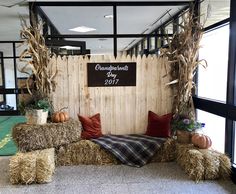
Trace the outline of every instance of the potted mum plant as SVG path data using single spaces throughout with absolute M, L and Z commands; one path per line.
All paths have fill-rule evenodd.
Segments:
M 194 132 L 199 129 L 200 129 L 205 126 L 205 123 L 202 123 L 195 120 L 189 118 L 185 116 L 180 115 L 180 116 L 175 117 L 172 121 L 171 126 L 172 131 L 177 137 L 177 141 L 180 143 L 190 143 L 191 141 L 191 137 Z
M 19 60 L 25 63 L 23 67 L 19 70 L 23 73 L 29 74 L 26 82 L 26 87 L 30 95 L 30 100 L 23 99 L 23 101 L 19 103 L 19 108 L 26 116 L 28 124 L 44 124 L 47 120 L 48 110 L 52 111 L 52 107 L 51 94 L 55 90 L 56 86 L 55 78 L 57 74 L 57 69 L 53 69 L 50 63 L 49 64 L 50 56 L 49 50 L 47 47 L 43 35 L 41 34 L 43 25 L 41 23 L 37 23 L 34 19 L 32 22 L 32 25 L 28 25 L 24 18 L 21 18 L 21 23 L 22 29 L 20 33 L 21 37 L 23 40 L 22 46 L 23 44 L 25 46 L 25 50 L 20 54 Z
M 19 103 L 18 107 L 21 113 L 26 116 L 27 120 L 27 124 L 43 124 L 47 123 L 48 113 L 51 113 L 53 109 L 52 103 L 48 97 L 46 96 L 44 96 L 38 92 L 33 92 L 33 95 L 30 96 L 30 99 L 22 101 Z

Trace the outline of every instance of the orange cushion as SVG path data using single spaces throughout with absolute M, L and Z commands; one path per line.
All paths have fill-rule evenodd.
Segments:
M 81 138 L 84 139 L 98 138 L 102 136 L 103 136 L 101 129 L 100 113 L 99 115 L 99 113 L 89 117 L 85 117 L 78 114 L 79 119 L 82 125 L 83 129 L 81 133 Z
M 151 111 L 149 111 L 148 114 L 148 123 L 147 130 L 145 134 L 145 135 L 157 137 L 169 137 L 171 136 L 171 132 L 170 125 L 172 117 L 172 113 L 160 116 Z

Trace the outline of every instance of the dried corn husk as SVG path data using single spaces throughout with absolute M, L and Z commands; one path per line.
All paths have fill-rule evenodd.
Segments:
M 199 22 L 198 23 L 198 18 L 194 18 L 191 10 L 183 16 L 183 21 L 181 25 L 176 24 L 181 28 L 180 32 L 174 34 L 172 39 L 167 38 L 168 44 L 168 48 L 161 49 L 161 56 L 167 57 L 169 62 L 170 70 L 166 73 L 170 75 L 171 79 L 168 85 L 173 87 L 174 96 L 173 104 L 173 108 L 172 112 L 176 115 L 185 115 L 193 119 L 195 118 L 195 112 L 192 98 L 192 94 L 196 86 L 193 80 L 196 70 L 199 64 L 206 67 L 206 60 L 198 60 L 198 54 L 200 46 L 200 42 L 204 31 L 203 25 Z
M 26 82 L 26 85 L 29 92 L 32 96 L 32 92 L 30 86 L 30 82 L 34 79 L 34 84 L 36 88 L 35 88 L 39 93 L 44 94 L 48 97 L 50 97 L 51 92 L 55 91 L 56 85 L 55 78 L 58 72 L 57 68 L 53 69 L 49 61 L 50 57 L 49 55 L 49 51 L 45 43 L 43 35 L 41 34 L 43 26 L 43 23 L 36 23 L 36 20 L 32 20 L 32 26 L 27 24 L 26 20 L 23 18 L 21 18 L 21 23 L 22 29 L 20 35 L 23 41 L 23 45 L 27 47 L 20 55 L 20 61 L 26 64 L 18 70 L 29 75 L 29 76 Z M 30 59 L 28 58 L 30 55 Z

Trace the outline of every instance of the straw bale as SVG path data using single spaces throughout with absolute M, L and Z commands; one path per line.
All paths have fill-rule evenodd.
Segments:
M 21 178 L 20 177 L 20 163 L 18 161 L 18 157 L 15 156 L 10 159 L 9 168 L 10 177 L 10 181 L 12 184 L 16 184 L 20 183 Z
M 185 171 L 191 179 L 195 180 L 197 182 L 204 179 L 204 169 L 205 171 L 204 162 L 204 158 L 202 153 L 197 150 L 192 149 L 192 150 L 187 151 L 186 155 L 183 156 L 183 160 L 181 160 L 181 162 L 185 162 L 181 165 L 183 166 Z
M 152 162 L 167 162 L 174 161 L 176 158 L 176 140 L 172 139 L 173 138 L 168 138 L 161 147 L 156 153 L 153 157 L 151 161 Z
M 225 179 L 230 177 L 231 173 L 231 164 L 230 159 L 227 155 L 223 154 L 222 153 L 219 157 L 220 163 L 219 169 L 220 177 L 224 178 Z
M 176 146 L 176 155 L 177 163 L 179 163 L 182 167 L 185 163 L 185 155 L 187 154 L 188 150 L 193 149 L 194 149 L 194 145 L 192 144 L 183 144 L 177 143 Z
M 220 161 L 219 159 L 220 153 L 213 150 L 202 149 L 198 150 L 203 154 L 204 158 L 204 162 L 203 160 L 205 170 L 204 175 L 204 179 L 207 180 L 218 179 L 220 176 L 219 172 L 220 166 Z
M 54 148 L 50 148 L 52 149 L 47 149 L 39 151 L 37 158 L 36 165 L 36 182 L 39 183 L 44 183 L 51 182 L 52 180 L 53 175 L 55 170 L 55 159 L 54 155 L 55 151 Z
M 39 183 L 43 183 L 50 182 L 55 169 L 54 154 L 54 148 L 43 150 L 37 151 L 39 150 L 25 153 L 18 153 L 10 159 L 9 169 L 10 175 L 10 182 L 13 184 L 24 184 Z
M 34 152 L 25 154 L 21 153 L 18 153 L 10 159 L 10 165 L 9 163 L 10 171 L 10 180 L 12 183 L 13 184 L 23 183 L 24 184 L 30 184 L 34 182 L 35 181 L 36 173 L 36 153 L 32 153 Z
M 226 155 L 211 149 L 199 149 L 195 147 L 191 144 L 178 144 L 177 142 L 176 146 L 177 150 L 177 162 L 184 170 L 188 175 L 191 178 L 197 182 L 201 180 L 205 180 L 209 179 L 209 180 L 221 178 L 226 178 L 230 176 L 231 168 L 230 160 Z
M 117 164 L 118 162 L 114 156 L 107 152 L 98 145 L 88 140 L 81 140 L 81 141 L 67 145 L 59 147 L 56 151 L 57 165 L 59 166 L 63 165 L 67 165 L 92 164 L 100 165 L 109 164 Z
M 81 129 L 81 125 L 79 121 L 74 120 L 70 119 L 69 121 L 62 123 L 48 123 L 44 125 L 29 125 L 24 123 L 18 124 L 12 128 L 12 137 L 14 141 L 18 147 L 19 151 L 23 152 L 43 149 L 57 147 L 62 145 L 71 143 L 76 142 L 80 140 Z

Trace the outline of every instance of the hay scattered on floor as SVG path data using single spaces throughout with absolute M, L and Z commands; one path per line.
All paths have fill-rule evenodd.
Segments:
M 191 179 L 195 180 L 197 182 L 201 180 L 211 180 L 221 178 L 226 178 L 230 176 L 231 168 L 230 160 L 226 155 L 210 149 L 199 149 L 195 147 L 191 144 L 178 144 L 177 142 L 176 146 L 177 150 L 177 163 L 181 166 Z
M 176 140 L 172 139 L 173 138 L 168 138 L 167 140 L 156 153 L 153 157 L 151 161 L 152 162 L 170 162 L 175 160 L 176 158 Z
M 38 151 L 34 151 L 25 153 L 18 153 L 14 156 L 10 158 L 9 168 L 10 176 L 10 182 L 13 184 L 22 184 L 43 183 L 52 182 L 52 177 L 55 170 L 54 151 L 55 153 L 54 148 L 50 148 L 52 149 L 47 149 Z
M 50 148 L 57 147 L 62 145 L 71 143 L 76 142 L 80 140 L 81 129 L 81 125 L 79 121 L 73 120 L 72 119 L 67 122 L 61 123 L 48 123 L 44 125 L 37 125 L 17 124 L 12 130 L 12 137 L 14 141 L 18 147 L 19 151 L 24 152 L 35 150 L 45 149 Z
M 112 164 L 118 164 L 118 162 L 115 157 L 111 154 L 107 152 L 98 145 L 88 140 L 81 140 L 81 141 L 67 145 L 59 147 L 56 151 L 56 156 L 57 160 L 56 164 L 59 166 L 66 165 L 93 164 L 97 165 Z

